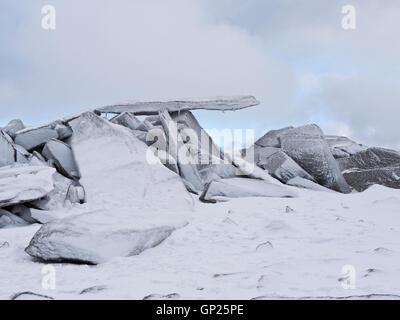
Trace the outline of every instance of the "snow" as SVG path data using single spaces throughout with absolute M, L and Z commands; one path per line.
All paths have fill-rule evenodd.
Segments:
M 96 266 L 65 264 L 53 264 L 56 272 L 56 290 L 46 290 L 42 288 L 43 264 L 33 260 L 23 250 L 38 229 L 38 225 L 0 230 L 0 298 L 5 299 L 18 292 L 28 291 L 60 299 L 141 299 L 149 295 L 164 296 L 177 292 L 180 299 L 194 299 L 311 298 L 353 297 L 378 299 L 385 296 L 394 298 L 400 294 L 400 244 L 397 237 L 400 227 L 399 205 L 400 201 L 400 191 L 380 186 L 374 186 L 362 193 L 345 195 L 338 193 L 318 192 L 298 189 L 299 198 L 255 198 L 233 199 L 228 202 L 213 204 L 204 204 L 196 201 L 194 213 L 188 213 L 189 224 L 175 232 L 160 245 L 137 256 L 117 258 Z M 343 277 L 341 271 L 344 265 L 353 265 L 356 271 L 356 288 L 345 290 L 337 279 Z M 286 213 L 287 205 L 294 210 Z M 6 240 L 10 246 L 1 246 Z

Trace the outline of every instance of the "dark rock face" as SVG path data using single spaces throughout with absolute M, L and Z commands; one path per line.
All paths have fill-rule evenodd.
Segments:
M 378 184 L 393 188 L 400 188 L 400 152 L 382 148 L 370 148 L 366 150 L 359 152 L 348 158 L 344 158 L 338 160 L 344 176 L 349 185 L 358 191 L 363 191 L 374 184 Z
M 339 168 L 338 164 L 334 158 L 324 137 L 322 130 L 317 125 L 308 125 L 305 126 L 285 131 L 279 138 L 282 150 L 311 175 L 313 176 L 318 183 L 330 189 L 344 193 L 349 193 L 350 189 Z
M 257 165 L 265 170 L 267 170 L 269 174 L 284 183 L 286 183 L 290 180 L 295 177 L 299 177 L 314 181 L 314 178 L 303 169 L 298 164 L 279 148 L 271 147 L 266 147 L 262 148 L 255 145 L 255 160 Z

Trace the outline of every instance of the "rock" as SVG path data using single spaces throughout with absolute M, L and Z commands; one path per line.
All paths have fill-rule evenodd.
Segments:
M 155 247 L 167 238 L 177 227 L 171 226 L 171 222 L 164 221 L 165 225 L 157 225 L 149 221 L 146 224 L 143 219 L 141 223 L 136 222 L 134 216 L 129 220 L 129 215 L 125 215 L 126 219 L 118 220 L 118 212 L 100 211 L 93 212 L 52 221 L 43 225 L 35 235 L 26 249 L 26 252 L 32 256 L 48 262 L 71 262 L 78 263 L 97 264 L 105 262 L 114 257 L 129 256 L 137 255 L 147 249 Z
M 133 114 L 128 112 L 124 112 L 110 120 L 112 123 L 116 124 L 121 125 L 128 128 L 132 130 L 136 130 L 139 126 L 141 123 Z
M 139 124 L 135 130 L 140 131 L 146 132 L 146 133 L 153 129 L 154 129 L 154 127 L 151 122 L 147 121 L 149 120 L 145 120 Z
M 136 255 L 159 244 L 175 230 L 186 225 L 188 212 L 193 211 L 193 201 L 182 182 L 180 177 L 163 166 L 158 159 L 153 163 L 148 161 L 146 154 L 147 146 L 136 138 L 129 129 L 112 123 L 91 113 L 86 113 L 70 122 L 73 131 L 72 148 L 82 176 L 80 181 L 86 192 L 86 208 L 90 209 L 89 212 L 54 221 L 44 225 L 35 235 L 26 251 L 32 256 L 47 261 L 72 262 L 96 264 L 104 262 L 114 257 Z
M 206 184 L 214 180 L 227 179 L 237 177 L 238 173 L 239 175 L 238 169 L 231 164 L 226 164 L 223 163 L 219 164 L 215 164 L 208 166 L 203 169 L 199 171 L 201 177 L 204 184 Z
M 40 126 L 42 127 L 28 128 L 23 130 L 16 133 L 15 142 L 16 144 L 20 145 L 29 151 L 33 151 L 32 150 L 42 146 L 48 141 L 52 139 L 57 139 L 58 135 L 57 131 L 49 126 Z
M 369 148 L 365 146 L 357 143 L 350 139 L 346 137 L 341 136 L 337 136 L 327 135 L 329 136 L 325 136 L 325 138 L 330 148 L 332 153 L 336 159 L 341 158 L 348 157 L 362 151 L 364 151 Z
M 13 147 L 15 151 L 15 156 L 17 164 L 18 163 L 29 163 L 29 160 L 32 155 L 26 149 L 19 145 L 15 144 L 13 144 Z
M 136 115 L 156 115 L 161 111 L 165 110 L 169 112 L 173 112 L 202 109 L 211 110 L 217 110 L 221 111 L 236 110 L 242 109 L 258 105 L 259 103 L 253 96 L 240 96 L 238 97 L 220 97 L 208 99 L 186 100 L 167 101 L 161 102 L 162 101 L 146 102 L 127 102 L 100 108 L 95 110 L 96 114 L 105 113 L 110 113 L 119 114 L 125 112 L 130 112 Z
M 60 140 L 65 140 L 70 138 L 71 136 L 72 138 L 72 130 L 69 126 L 59 122 L 57 122 L 54 126 L 54 128 L 57 132 L 59 141 Z
M 26 221 L 19 217 L 5 210 L 1 209 L 0 210 L 0 229 L 3 228 L 8 228 L 13 227 L 24 226 L 28 224 Z
M 302 127 L 291 129 L 279 136 L 282 150 L 302 167 L 306 171 L 320 184 L 330 189 L 344 193 L 349 193 L 350 189 L 343 176 L 339 168 L 339 166 L 332 154 L 321 130 L 317 125 L 308 125 Z
M 15 150 L 13 147 L 13 143 L 11 139 L 4 131 L 0 131 L 0 167 L 11 165 L 15 163 Z
M 282 134 L 287 132 L 294 128 L 292 127 L 287 127 L 277 130 L 272 130 L 265 134 L 265 135 L 255 142 L 255 145 L 261 147 L 272 147 L 279 148 L 281 147 L 281 143 L 279 138 Z
M 62 208 L 72 203 L 84 203 L 85 195 L 82 187 L 76 182 L 67 178 L 57 172 L 53 174 L 53 181 L 54 189 L 43 198 L 38 200 L 32 201 L 31 205 L 38 209 L 45 210 L 54 210 Z
M 60 141 L 52 139 L 53 140 L 48 141 L 43 149 L 42 154 L 47 160 L 51 160 L 60 173 L 72 179 L 79 179 L 80 177 L 79 170 L 75 161 L 74 156 L 70 147 L 66 144 Z
M 388 149 L 374 147 L 357 153 L 347 158 L 338 159 L 339 164 L 345 178 L 349 185 L 358 191 L 364 191 L 372 185 L 377 184 L 383 185 L 388 187 L 400 189 L 400 152 Z
M 11 212 L 15 215 L 29 223 L 35 223 L 38 222 L 34 219 L 33 218 L 31 212 L 31 208 L 29 208 L 24 205 L 15 205 L 17 206 L 13 206 Z
M 200 200 L 207 202 L 216 202 L 221 197 L 231 198 L 254 197 L 288 197 L 290 198 L 298 196 L 294 191 L 290 190 L 283 185 L 277 185 L 260 180 L 244 178 L 233 178 L 231 179 L 223 179 L 209 183 L 202 195 Z
M 309 174 L 284 152 L 281 149 L 273 147 L 259 147 L 255 144 L 255 160 L 257 165 L 267 171 L 274 177 L 284 183 L 287 183 L 291 179 L 295 177 L 300 177 L 311 181 L 315 181 L 313 177 Z
M 14 139 L 18 131 L 25 129 L 25 126 L 22 121 L 18 119 L 13 119 L 15 120 L 10 121 L 6 127 L 2 128 L 2 130 L 6 133 L 12 138 Z
M 287 182 L 287 185 L 293 186 L 295 187 L 307 189 L 316 191 L 333 192 L 332 190 L 322 186 L 314 182 L 307 179 L 305 179 L 301 177 L 295 177 L 293 178 Z
M 5 207 L 30 201 L 42 198 L 53 190 L 53 181 L 52 176 L 55 171 L 55 169 L 49 167 L 45 167 L 22 165 L 15 165 L 13 166 L 8 166 L 0 168 L 0 207 Z
M 163 111 L 159 113 L 159 114 L 165 133 L 167 137 L 168 145 L 168 150 L 171 157 L 175 160 L 178 165 L 180 174 L 184 180 L 188 182 L 190 186 L 189 190 L 195 192 L 200 192 L 204 190 L 204 185 L 202 181 L 196 165 L 197 160 L 190 151 L 188 146 L 184 144 L 182 138 L 178 132 L 177 126 L 176 122 L 172 120 L 168 112 L 167 111 Z M 183 158 L 182 155 L 186 155 L 186 159 Z

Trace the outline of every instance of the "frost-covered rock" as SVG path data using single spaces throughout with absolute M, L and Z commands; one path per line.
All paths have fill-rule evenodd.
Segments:
M 14 139 L 18 131 L 25 129 L 25 126 L 22 121 L 18 119 L 14 119 L 9 122 L 8 125 L 1 129 L 2 130 L 7 133 L 10 137 Z
M 55 168 L 24 165 L 16 165 L 14 166 L 8 166 L 0 168 L 0 207 L 5 207 L 38 199 L 43 197 L 53 190 L 53 181 L 52 176 L 55 171 Z
M 348 158 L 338 159 L 341 168 L 344 176 L 349 185 L 358 191 L 363 191 L 372 185 L 377 184 L 383 185 L 388 187 L 400 189 L 400 152 L 383 148 L 378 148 L 374 147 L 357 153 Z
M 311 181 L 315 181 L 313 177 L 309 174 L 302 168 L 292 159 L 285 153 L 281 149 L 274 147 L 260 147 L 255 144 L 255 152 L 254 150 L 256 164 L 260 167 L 268 171 L 270 175 L 271 175 L 282 182 L 285 183 L 295 177 L 299 177 L 307 179 Z
M 59 171 L 64 175 L 72 179 L 79 179 L 80 176 L 78 168 L 75 161 L 74 156 L 70 147 L 66 144 L 57 140 L 53 139 L 48 141 L 43 149 L 42 154 L 47 160 L 51 160 Z
M 72 135 L 72 130 L 69 126 L 64 124 L 61 122 L 57 122 L 54 124 L 54 128 L 57 132 L 59 141 L 60 140 L 64 140 L 69 139 Z
M 301 177 L 294 177 L 286 183 L 288 185 L 311 190 L 317 191 L 334 192 L 332 190 L 322 186 L 314 182 L 307 179 L 305 179 Z
M 281 147 L 281 143 L 279 139 L 280 135 L 281 135 L 287 132 L 292 129 L 294 128 L 292 127 L 287 127 L 280 129 L 276 130 L 272 130 L 268 132 L 262 137 L 255 142 L 255 145 L 261 147 L 274 147 L 279 148 Z
M 161 101 L 145 102 L 125 102 L 96 109 L 95 112 L 99 114 L 102 113 L 112 113 L 119 114 L 125 112 L 130 112 L 136 115 L 157 115 L 159 111 L 165 110 L 169 112 L 173 112 L 182 111 L 202 109 L 211 110 L 217 110 L 221 111 L 236 110 L 242 109 L 258 105 L 259 103 L 253 96 L 240 96 L 238 97 L 222 97 L 202 99 L 192 100 Z
M 32 240 L 27 250 L 30 255 L 49 261 L 66 261 L 100 263 L 113 257 L 135 255 L 162 242 L 174 230 L 185 225 L 188 213 L 193 210 L 193 200 L 186 190 L 179 176 L 166 168 L 154 157 L 151 162 L 146 156 L 147 146 L 135 137 L 129 129 L 114 124 L 91 113 L 86 113 L 70 122 L 73 131 L 72 148 L 82 177 L 80 181 L 86 192 L 86 206 L 91 212 L 51 222 L 40 229 Z
M 344 193 L 349 193 L 350 189 L 343 176 L 340 170 L 337 162 L 334 158 L 324 137 L 322 130 L 317 125 L 308 125 L 302 127 L 291 129 L 279 136 L 282 150 L 283 151 L 294 160 L 320 184 L 330 189 Z
M 224 179 L 210 182 L 201 196 L 201 201 L 214 202 L 221 198 L 232 198 L 255 197 L 297 197 L 296 193 L 283 185 L 272 184 L 262 180 L 243 178 L 234 178 L 230 179 Z
M 228 164 L 223 163 L 219 164 L 214 164 L 210 165 L 199 171 L 201 177 L 204 183 L 206 184 L 214 180 L 227 179 L 236 177 L 240 174 L 239 173 L 238 169 L 231 164 Z
M 11 139 L 4 131 L 0 131 L 0 167 L 7 166 L 15 163 L 15 150 Z
M 354 141 L 346 137 L 341 136 L 337 136 L 327 135 L 329 136 L 325 136 L 325 138 L 330 148 L 332 153 L 336 159 L 348 157 L 362 151 L 364 151 L 369 148 L 365 146 L 357 143 Z
M 52 221 L 42 226 L 41 228 L 35 235 L 26 249 L 26 252 L 32 256 L 51 262 L 68 262 L 97 264 L 105 262 L 114 257 L 129 256 L 137 255 L 147 249 L 157 246 L 169 236 L 176 228 L 184 226 L 181 224 L 177 224 L 167 219 L 163 221 L 152 222 L 150 217 L 139 221 L 135 221 L 135 215 L 132 210 L 121 215 L 117 207 L 114 212 L 102 211 L 97 211 L 80 215 Z M 126 217 L 121 219 L 122 216 Z
M 52 139 L 57 139 L 58 135 L 57 131 L 49 126 L 40 126 L 42 127 L 29 128 L 16 132 L 15 143 L 22 146 L 29 151 L 44 145 L 48 141 Z
M 132 130 L 136 130 L 141 123 L 133 114 L 128 112 L 125 112 L 117 116 L 110 120 L 112 123 L 116 124 L 121 125 L 128 128 Z
M 24 226 L 28 224 L 26 221 L 19 217 L 5 210 L 1 209 L 0 210 L 0 229 L 3 228 L 15 227 L 20 226 Z

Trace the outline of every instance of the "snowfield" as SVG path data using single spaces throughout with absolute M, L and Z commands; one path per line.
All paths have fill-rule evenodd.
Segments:
M 9 299 L 15 294 L 27 291 L 59 299 L 141 299 L 145 298 L 198 299 L 283 299 L 287 298 L 304 299 L 356 298 L 361 299 L 400 299 L 400 243 L 399 239 L 400 223 L 400 191 L 376 185 L 361 193 L 345 194 L 297 189 L 299 198 L 241 198 L 215 204 L 205 204 L 196 200 L 194 212 L 187 211 L 188 224 L 174 233 L 157 247 L 145 251 L 137 256 L 122 258 L 113 258 L 107 262 L 94 266 L 69 264 L 52 264 L 56 272 L 56 290 L 42 288 L 42 282 L 46 274 L 45 264 L 30 257 L 24 250 L 40 227 L 38 224 L 18 228 L 0 229 L 0 299 Z M 345 281 L 342 268 L 347 265 L 354 266 L 356 273 L 355 289 L 344 289 L 342 285 Z M 19 298 L 40 298 L 33 296 L 23 295 Z

